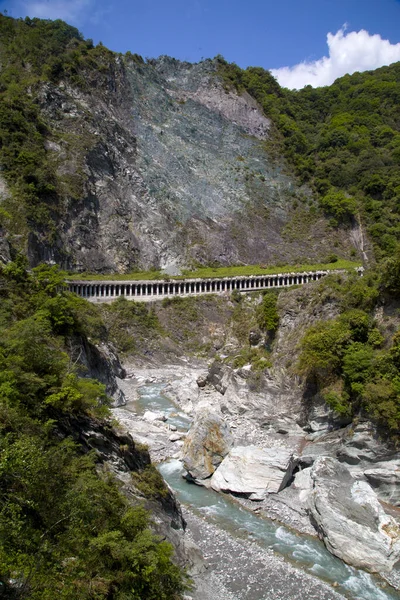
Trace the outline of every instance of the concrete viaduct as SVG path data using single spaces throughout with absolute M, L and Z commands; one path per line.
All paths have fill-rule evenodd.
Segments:
M 87 280 L 71 280 L 66 282 L 69 290 L 92 302 L 111 302 L 121 296 L 129 300 L 150 301 L 178 296 L 183 297 L 210 294 L 218 294 L 229 293 L 235 290 L 239 292 L 246 292 L 282 288 L 297 285 L 302 285 L 311 281 L 316 281 L 331 273 L 343 273 L 343 270 L 320 270 L 320 271 L 266 275 L 225 277 L 221 278 L 169 280 L 127 280 L 123 281 L 111 280 L 93 281 Z M 364 268 L 356 269 L 361 276 Z

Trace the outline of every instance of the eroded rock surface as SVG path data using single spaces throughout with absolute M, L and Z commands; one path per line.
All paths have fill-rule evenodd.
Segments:
M 391 570 L 400 557 L 400 529 L 394 519 L 386 514 L 379 502 L 376 494 L 368 483 L 361 481 L 355 481 L 346 467 L 333 458 L 321 457 L 316 460 L 311 470 L 312 490 L 308 498 L 311 517 L 320 535 L 329 551 L 353 566 L 375 572 Z
M 211 476 L 223 459 L 228 453 L 233 443 L 233 439 L 229 428 L 220 415 L 210 410 L 206 410 L 198 413 L 186 438 L 182 451 L 182 458 L 186 469 L 191 478 L 200 483 Z
M 283 448 L 271 448 L 265 449 L 254 446 L 234 447 L 222 462 L 212 477 L 210 486 L 217 491 L 227 491 L 248 496 L 251 500 L 262 500 L 266 494 L 279 492 L 286 486 L 292 475 L 293 470 L 297 463 L 297 459 L 289 449 Z

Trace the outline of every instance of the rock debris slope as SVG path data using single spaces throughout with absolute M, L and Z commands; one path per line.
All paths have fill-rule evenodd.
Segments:
M 38 99 L 42 115 L 51 133 L 46 143 L 47 153 L 58 166 L 57 174 L 64 188 L 63 206 L 56 239 L 50 239 L 44 230 L 31 231 L 28 241 L 30 264 L 52 259 L 68 269 L 104 272 L 125 272 L 140 268 L 184 266 L 214 263 L 229 264 L 324 259 L 334 248 L 334 238 L 342 236 L 341 246 L 346 254 L 345 234 L 327 229 L 325 220 L 309 212 L 312 202 L 310 192 L 299 187 L 287 171 L 283 159 L 273 163 L 264 143 L 270 136 L 270 122 L 250 95 L 225 90 L 217 72 L 217 62 L 209 60 L 196 64 L 182 63 L 166 56 L 141 64 L 128 57 L 115 56 L 102 75 L 94 71 L 86 74 L 91 87 L 90 93 L 74 86 L 69 82 L 43 83 Z M 301 235 L 294 235 L 297 224 L 301 222 Z

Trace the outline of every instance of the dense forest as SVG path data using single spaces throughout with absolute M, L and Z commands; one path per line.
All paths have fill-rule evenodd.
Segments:
M 151 515 L 139 498 L 135 504 L 128 503 L 111 473 L 99 467 L 97 454 L 86 450 L 72 439 L 71 421 L 92 429 L 101 423 L 106 431 L 111 431 L 109 401 L 103 384 L 86 376 L 73 351 L 84 339 L 100 339 L 104 334 L 104 325 L 96 309 L 72 294 L 62 291 L 64 275 L 54 267 L 39 267 L 29 274 L 22 257 L 1 269 L 0 282 L 0 561 L 0 590 L 5 597 L 41 599 L 99 599 L 103 598 L 149 600 L 173 599 L 183 587 L 183 573 L 171 562 L 172 546 L 159 540 L 150 529 Z M 162 496 L 166 490 L 160 476 L 150 466 L 147 452 L 134 447 L 137 463 L 132 484 L 148 497 Z

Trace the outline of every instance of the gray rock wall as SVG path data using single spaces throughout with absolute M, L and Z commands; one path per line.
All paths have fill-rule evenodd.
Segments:
M 338 246 L 345 255 L 351 249 L 345 232 L 334 233 L 327 228 L 326 221 L 310 212 L 311 193 L 297 185 L 282 161 L 272 162 L 264 142 L 271 134 L 271 125 L 252 97 L 226 91 L 217 76 L 215 62 L 207 61 L 193 65 L 164 57 L 142 65 L 116 56 L 106 77 L 95 72 L 87 74 L 92 88 L 89 94 L 64 83 L 57 86 L 45 82 L 38 99 L 43 117 L 52 133 L 46 144 L 47 151 L 56 165 L 59 182 L 56 236 L 50 237 L 46 230 L 33 229 L 28 240 L 28 254 L 32 266 L 40 261 L 57 262 L 70 270 L 100 272 L 125 272 L 153 267 L 162 268 L 214 263 L 229 264 L 275 262 L 292 262 L 323 259 Z

